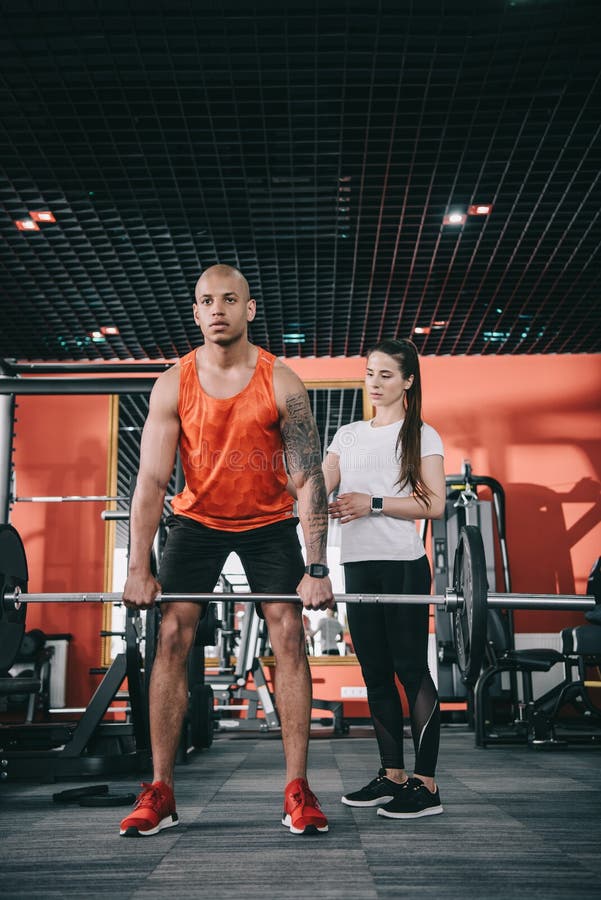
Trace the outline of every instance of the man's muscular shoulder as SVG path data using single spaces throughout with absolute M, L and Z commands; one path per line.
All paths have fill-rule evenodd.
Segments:
M 308 402 L 308 397 L 305 386 L 299 376 L 290 368 L 279 360 L 275 360 L 273 373 L 276 402 L 280 413 L 284 414 L 289 408 L 290 401 L 294 399 Z
M 179 390 L 179 384 L 181 367 L 179 361 L 170 368 L 159 376 L 156 381 L 152 392 L 151 399 L 152 404 L 160 409 L 163 413 L 177 413 Z

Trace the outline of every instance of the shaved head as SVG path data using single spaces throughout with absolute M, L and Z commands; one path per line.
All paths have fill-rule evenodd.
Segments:
M 195 296 L 198 294 L 199 288 L 205 276 L 219 276 L 234 277 L 240 282 L 240 295 L 247 300 L 250 298 L 250 288 L 246 279 L 238 269 L 232 266 L 225 264 L 216 264 L 204 270 L 197 282 L 195 289 Z

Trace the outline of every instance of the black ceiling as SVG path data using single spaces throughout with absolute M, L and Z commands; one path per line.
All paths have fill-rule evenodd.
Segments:
M 236 264 L 246 274 L 259 304 L 252 338 L 280 356 L 349 356 L 363 353 L 379 336 L 413 335 L 424 354 L 568 353 L 601 351 L 599 216 L 600 212 L 601 36 L 598 0 L 320 0 L 249 2 L 219 0 L 4 0 L 0 5 L 0 358 L 22 360 L 173 359 L 199 342 L 190 312 L 194 285 L 201 270 L 218 261 Z M 493 204 L 491 216 L 469 216 L 462 227 L 444 226 L 443 215 L 473 204 Z M 34 232 L 19 232 L 13 222 L 37 210 L 51 210 L 57 221 Z M 97 344 L 89 335 L 104 326 L 118 326 L 120 334 Z

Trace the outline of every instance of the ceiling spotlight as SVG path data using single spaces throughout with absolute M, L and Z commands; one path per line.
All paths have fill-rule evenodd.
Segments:
M 462 225 L 465 223 L 467 216 L 463 213 L 457 212 L 453 212 L 444 216 L 443 221 L 443 225 Z
M 447 325 L 447 321 L 445 320 L 434 320 L 432 324 L 432 329 L 439 329 L 443 328 Z
M 99 343 L 106 342 L 106 338 L 104 336 L 101 331 L 96 330 L 89 333 L 89 337 L 91 338 L 93 342 Z
M 15 220 L 15 224 L 18 230 L 25 231 L 40 231 L 39 227 L 36 222 L 31 219 L 25 219 L 23 220 Z
M 426 334 L 424 335 L 430 334 L 431 330 L 431 326 L 419 326 L 414 328 L 414 333 L 417 334 Z
M 105 336 L 112 335 L 119 335 L 120 333 L 118 326 L 102 326 L 100 329 L 100 333 Z
M 35 222 L 52 223 L 57 222 L 54 216 L 51 211 L 45 210 L 41 210 L 39 211 L 34 211 L 30 212 L 31 220 L 32 218 Z
M 482 205 L 470 205 L 468 208 L 468 215 L 489 215 L 493 209 L 492 205 L 488 204 L 484 204 Z
M 305 334 L 300 332 L 296 333 L 291 332 L 289 333 L 285 333 L 282 337 L 283 343 L 289 344 L 294 343 L 305 343 Z

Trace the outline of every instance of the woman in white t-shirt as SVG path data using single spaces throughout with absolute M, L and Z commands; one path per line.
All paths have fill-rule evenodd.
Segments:
M 366 390 L 376 411 L 373 420 L 354 422 L 339 429 L 327 450 L 324 471 L 328 495 L 338 487 L 338 494 L 329 507 L 331 517 L 342 522 L 341 553 L 347 593 L 430 594 L 431 582 L 430 566 L 414 519 L 439 518 L 444 512 L 446 493 L 442 442 L 436 431 L 421 420 L 421 380 L 417 347 L 409 340 L 384 340 L 367 354 Z M 381 759 L 379 775 L 363 788 L 343 796 L 342 802 L 351 806 L 378 807 L 378 814 L 392 818 L 410 818 L 443 812 L 435 779 L 440 733 L 440 710 L 437 692 L 427 662 L 429 615 L 428 605 L 361 605 L 348 603 L 347 616 L 353 644 L 362 669 Z M 415 756 L 414 777 L 407 777 L 403 753 L 403 709 L 395 682 L 396 673 L 408 699 Z

